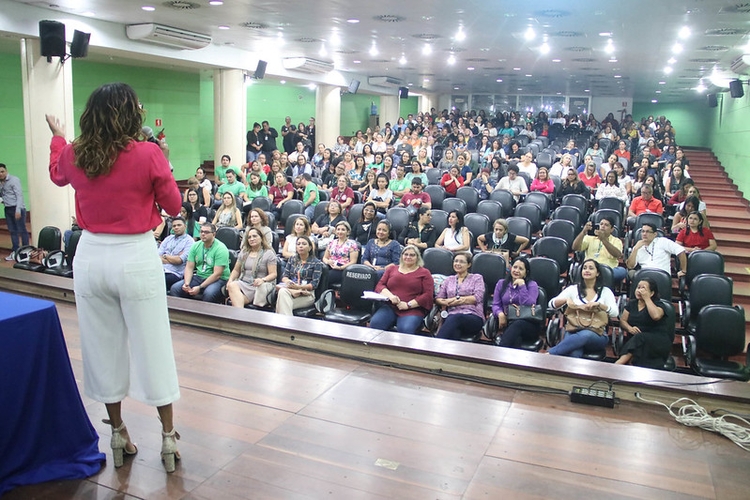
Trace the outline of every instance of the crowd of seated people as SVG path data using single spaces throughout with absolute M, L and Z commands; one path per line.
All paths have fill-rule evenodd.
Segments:
M 308 126 L 283 125 L 283 149 L 258 150 L 246 164 L 236 169 L 225 155 L 212 183 L 199 168 L 185 193 L 184 223 L 173 227 L 173 233 L 197 238 L 176 266 L 177 258 L 165 260 L 165 272 L 170 273 L 170 295 L 274 310 L 286 316 L 314 304 L 319 286 L 340 287 L 349 267 L 360 264 L 375 270 L 378 280 L 374 288 L 386 301 L 375 305 L 369 327 L 406 333 L 425 333 L 425 319 L 433 309 L 442 311 L 441 325 L 432 334 L 445 339 L 485 338 L 487 317 L 496 317 L 498 346 L 513 348 L 540 335 L 539 326 L 529 320 L 508 320 L 509 309 L 536 304 L 541 286 L 531 278 L 530 256 L 542 255 L 531 244 L 547 236 L 540 231 L 527 233 L 514 215 L 532 196 L 546 196 L 540 224 L 557 218 L 557 207 L 578 205 L 579 218 L 572 218 L 568 254 L 579 252 L 577 276 L 559 268 L 562 291 L 548 298 L 547 310 L 567 309 L 619 315 L 614 294 L 631 285 L 636 291 L 619 325 L 636 338 L 646 331 L 655 338 L 628 342 L 618 362 L 657 367 L 668 354 L 669 325 L 664 326 L 655 285 L 648 281 L 630 282 L 636 269 L 660 269 L 677 278 L 685 274 L 687 253 L 718 248 L 698 188 L 689 176 L 689 161 L 675 140 L 674 130 L 664 116 L 635 123 L 629 115 L 619 124 L 611 113 L 601 122 L 590 116 L 505 113 L 435 113 L 419 113 L 374 130 L 357 131 L 351 138 L 338 137 L 335 145 L 315 144 Z M 547 347 L 550 354 L 579 357 L 606 344 L 607 334 L 583 328 L 568 331 L 559 343 Z M 484 275 L 473 272 L 475 256 L 484 253 L 502 256 L 501 278 L 486 284 Z M 449 253 L 452 267 L 438 271 L 424 264 L 431 249 Z M 236 228 L 241 238 L 239 248 L 229 249 L 215 236 L 220 227 Z M 273 133 L 266 122 L 249 139 Z M 468 227 L 469 214 L 487 223 Z M 661 215 L 660 222 L 638 218 L 644 214 Z M 613 277 L 612 290 L 602 284 L 604 275 Z M 443 211 L 452 197 L 465 201 Z M 479 210 L 483 202 L 497 212 Z M 161 235 L 171 234 L 168 223 Z

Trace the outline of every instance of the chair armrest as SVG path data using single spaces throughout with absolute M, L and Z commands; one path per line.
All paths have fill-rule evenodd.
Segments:
M 491 313 L 484 324 L 482 329 L 485 337 L 491 340 L 495 340 L 497 336 L 498 332 L 498 323 L 497 316 Z
M 332 289 L 328 289 L 323 292 L 318 300 L 314 304 L 316 311 L 320 314 L 324 315 L 331 312 L 335 307 L 335 293 Z
M 686 336 L 685 355 L 685 359 L 687 364 L 692 367 L 697 357 L 697 345 L 696 338 L 692 335 Z

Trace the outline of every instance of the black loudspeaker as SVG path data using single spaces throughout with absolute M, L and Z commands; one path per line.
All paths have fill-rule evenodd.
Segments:
M 399 97 L 402 99 L 407 99 L 409 96 L 409 91 L 408 87 L 399 87 Z
M 707 102 L 709 107 L 714 108 L 718 106 L 718 102 L 717 95 L 715 94 L 707 94 Z
M 263 79 L 266 71 L 267 63 L 266 61 L 260 60 L 259 60 L 254 74 L 254 78 L 257 79 Z
M 90 37 L 90 33 L 84 33 L 75 29 L 73 38 L 70 49 L 70 56 L 73 58 L 83 58 L 87 56 Z
M 64 58 L 66 55 L 65 24 L 55 21 L 43 20 L 39 22 L 39 31 L 41 50 L 41 55 L 49 59 L 52 57 L 59 57 Z
M 742 87 L 743 84 L 741 80 L 737 79 L 730 82 L 729 86 L 730 92 L 732 98 L 742 98 L 744 95 L 744 91 Z

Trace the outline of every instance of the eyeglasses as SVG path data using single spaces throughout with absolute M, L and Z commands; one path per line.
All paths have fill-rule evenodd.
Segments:
M 213 231 L 209 230 L 200 230 L 199 233 L 202 234 L 213 234 Z

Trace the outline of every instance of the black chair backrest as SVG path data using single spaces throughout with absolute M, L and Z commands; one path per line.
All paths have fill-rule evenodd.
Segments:
M 561 205 L 553 212 L 552 219 L 556 220 L 560 219 L 569 221 L 573 223 L 576 229 L 576 232 L 580 232 L 582 228 L 582 222 L 583 218 L 581 210 L 578 207 L 570 205 Z
M 476 212 L 479 201 L 479 195 L 476 189 L 470 186 L 463 186 L 457 189 L 456 198 L 461 199 L 465 202 L 466 206 L 466 213 L 471 213 Z
M 634 293 L 638 282 L 645 277 L 650 277 L 656 281 L 660 296 L 662 299 L 671 301 L 672 295 L 672 280 L 670 274 L 660 269 L 649 269 L 648 268 L 638 270 L 634 275 L 630 289 L 630 298 L 634 298 Z
M 744 310 L 739 306 L 713 304 L 703 307 L 698 315 L 695 336 L 698 349 L 720 358 L 725 358 L 742 353 L 745 347 L 745 325 Z
M 532 229 L 531 222 L 527 218 L 523 217 L 508 217 L 506 221 L 508 225 L 508 231 L 513 234 L 527 238 L 530 240 L 531 239 Z
M 568 220 L 560 219 L 548 221 L 543 230 L 543 236 L 552 236 L 560 238 L 564 240 L 568 243 L 568 251 L 570 251 L 573 243 L 578 233 L 574 224 Z
M 272 231 L 276 231 L 278 225 L 277 221 L 276 216 L 273 212 L 266 211 L 265 213 L 268 218 L 268 226 Z
M 291 214 L 300 214 L 304 213 L 304 203 L 300 200 L 293 199 L 288 201 L 283 204 L 281 212 L 280 219 L 286 221 Z
M 506 218 L 512 215 L 516 204 L 515 199 L 513 195 L 510 191 L 505 190 L 501 190 L 495 189 L 490 194 L 489 199 L 494 200 L 500 202 L 503 210 L 503 217 Z
M 442 248 L 426 248 L 423 253 L 424 266 L 433 274 L 451 275 L 455 274 L 452 263 L 453 255 L 449 250 Z
M 717 275 L 704 274 L 695 277 L 692 281 L 691 291 L 689 299 L 691 319 L 696 320 L 699 313 L 702 308 L 708 305 L 722 305 L 731 306 L 733 301 L 733 281 L 729 277 Z
M 320 202 L 325 201 L 329 201 L 330 199 L 330 193 L 328 190 L 320 189 L 319 192 L 319 198 Z M 321 184 L 317 183 L 315 183 L 319 185 Z
M 598 208 L 599 210 L 604 209 L 609 209 L 617 211 L 622 216 L 624 213 L 624 203 L 621 199 L 610 197 L 599 199 Z
M 362 203 L 358 203 L 351 206 L 349 211 L 348 218 L 349 225 L 353 228 L 358 223 L 361 217 L 364 206 Z
M 586 216 L 588 212 L 588 202 L 587 198 L 582 195 L 578 194 L 567 194 L 562 198 L 561 202 L 561 206 L 573 206 L 578 208 L 582 216 Z
M 62 238 L 60 229 L 53 226 L 45 226 L 40 230 L 36 247 L 49 251 L 62 250 Z
M 546 194 L 539 192 L 529 192 L 526 196 L 523 203 L 533 203 L 539 206 L 542 214 L 542 218 L 544 219 L 548 218 L 550 214 L 551 202 L 550 198 Z
M 291 233 L 295 222 L 297 218 L 302 217 L 306 218 L 305 214 L 295 213 L 291 213 L 286 219 L 284 229 L 284 235 L 287 236 Z
M 547 257 L 555 260 L 558 264 L 561 272 L 567 271 L 568 265 L 568 244 L 564 239 L 551 236 L 544 236 L 536 241 L 532 247 L 532 254 L 536 257 Z
M 270 234 L 272 234 L 272 248 L 274 252 L 278 254 L 279 250 L 280 242 L 280 237 L 278 233 L 274 231 Z
M 695 277 L 704 274 L 724 275 L 724 258 L 720 253 L 708 250 L 699 250 L 690 253 L 687 258 L 687 266 L 685 280 L 689 287 Z
M 352 309 L 361 310 L 370 310 L 373 304 L 372 301 L 360 299 L 364 291 L 373 291 L 377 285 L 378 277 L 377 272 L 373 269 L 367 266 L 360 264 L 356 264 L 348 267 L 344 270 L 341 282 L 340 297 L 342 302 Z
M 481 235 L 490 231 L 492 222 L 486 215 L 477 213 L 468 213 L 464 219 L 464 225 L 468 228 L 472 235 L 472 244 L 471 249 L 476 248 L 476 239 Z
M 425 173 L 427 177 L 428 181 L 428 185 L 439 185 L 442 175 L 441 169 L 436 168 L 431 168 L 433 169 L 428 169 Z
M 522 217 L 527 219 L 530 221 L 532 234 L 536 233 L 541 230 L 542 222 L 542 212 L 537 204 L 524 202 L 516 206 L 514 214 L 514 217 Z
M 271 211 L 271 200 L 267 197 L 259 196 L 254 198 L 251 204 L 251 208 L 259 208 L 264 211 Z
M 455 211 L 461 212 L 463 215 L 467 215 L 467 206 L 464 200 L 459 198 L 451 197 L 444 200 L 442 204 L 442 209 L 448 213 Z
M 311 222 L 313 223 L 322 215 L 326 213 L 329 202 L 330 201 L 320 201 L 315 207 L 313 216 L 313 220 Z
M 432 218 L 431 222 L 435 229 L 436 235 L 436 239 L 442 233 L 444 229 L 448 227 L 448 213 L 443 210 L 433 208 L 431 211 L 432 213 Z
M 497 201 L 487 199 L 489 200 L 483 200 L 478 203 L 476 212 L 487 215 L 492 223 L 494 223 L 494 221 L 503 217 L 503 211 L 501 203 Z
M 543 167 L 550 168 L 552 164 L 552 156 L 549 152 L 542 151 L 537 155 L 536 159 L 536 163 L 539 168 Z
M 599 208 L 591 217 L 593 224 L 598 224 L 604 217 L 608 217 L 612 218 L 615 222 L 613 234 L 617 235 L 622 234 L 622 213 L 612 209 L 605 209 Z
M 72 232 L 68 241 L 65 252 L 66 254 L 66 264 L 70 267 L 72 267 L 72 264 L 82 232 L 81 230 L 77 230 Z
M 539 287 L 544 288 L 549 297 L 555 297 L 560 293 L 562 288 L 559 280 L 560 270 L 559 266 L 555 260 L 545 257 L 532 257 L 529 261 L 531 271 L 530 274 L 532 280 L 536 282 Z
M 403 207 L 393 207 L 386 212 L 386 218 L 391 225 L 393 231 L 398 235 L 407 227 L 411 218 L 410 211 Z
M 234 251 L 239 250 L 241 241 L 241 237 L 240 232 L 236 229 L 232 227 L 219 227 L 216 232 L 215 238 L 223 243 L 229 250 Z
M 634 225 L 634 229 L 640 229 L 644 223 L 651 223 L 655 225 L 659 229 L 664 228 L 664 221 L 662 216 L 658 214 L 654 213 L 643 213 L 638 215 Z
M 424 188 L 424 192 L 430 195 L 431 201 L 431 205 L 433 209 L 442 209 L 442 205 L 444 200 L 446 196 L 445 190 L 442 186 L 438 185 L 429 185 Z
M 506 269 L 508 264 L 500 254 L 487 252 L 481 252 L 474 255 L 470 272 L 482 276 L 485 284 L 485 291 L 487 296 L 491 298 L 494 292 L 494 288 L 499 280 L 504 278 L 506 274 Z

